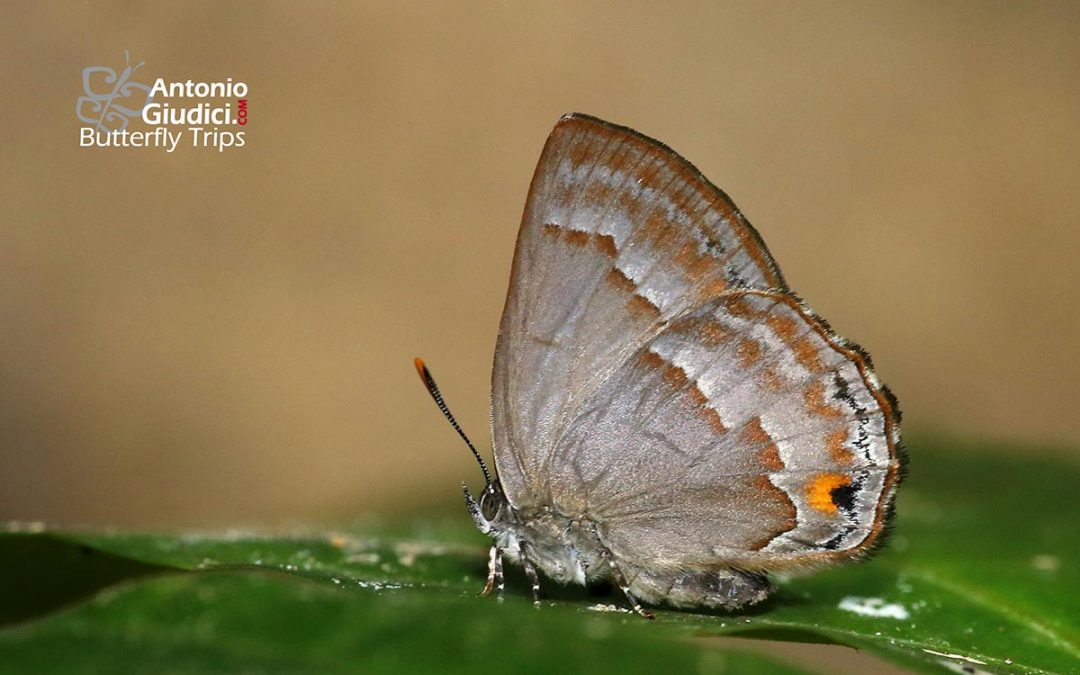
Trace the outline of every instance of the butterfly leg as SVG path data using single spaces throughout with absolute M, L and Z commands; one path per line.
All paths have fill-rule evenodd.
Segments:
M 538 575 L 531 559 L 527 556 L 525 543 L 521 541 L 520 548 L 520 561 L 524 570 L 530 581 L 532 592 L 534 605 L 540 607 L 540 585 Z
M 481 592 L 482 597 L 490 594 L 493 588 L 497 588 L 497 597 L 500 602 L 503 598 L 504 586 L 504 581 L 502 551 L 497 545 L 493 545 L 490 550 L 489 557 L 489 572 L 486 584 L 484 588 Z
M 613 580 L 619 587 L 635 612 L 644 618 L 651 620 L 655 619 L 655 615 L 641 606 L 632 593 L 628 583 L 620 568 L 614 561 L 608 551 L 605 548 L 601 553 L 601 557 L 605 559 L 612 573 Z
M 592 529 L 598 547 L 601 560 L 607 563 L 612 575 L 612 579 L 619 587 L 635 612 L 644 618 L 651 620 L 655 619 L 655 615 L 651 612 L 643 608 L 634 596 L 630 589 L 628 581 L 619 566 L 616 562 L 611 552 L 603 543 L 594 523 Z

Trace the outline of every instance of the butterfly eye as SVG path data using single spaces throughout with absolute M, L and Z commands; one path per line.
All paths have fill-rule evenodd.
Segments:
M 502 494 L 489 488 L 485 491 L 481 497 L 480 503 L 481 513 L 486 520 L 491 521 L 495 519 L 500 509 L 502 498 Z

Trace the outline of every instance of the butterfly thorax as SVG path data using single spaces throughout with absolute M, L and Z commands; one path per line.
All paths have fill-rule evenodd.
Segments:
M 610 569 L 603 555 L 603 548 L 597 538 L 596 524 L 586 518 L 572 518 L 558 513 L 549 507 L 530 508 L 526 511 L 517 509 L 508 502 L 496 480 L 486 488 L 477 506 L 474 501 L 469 508 L 479 529 L 493 538 L 495 545 L 511 559 L 517 561 L 524 555 L 549 577 L 562 583 L 574 582 L 581 584 L 610 577 Z

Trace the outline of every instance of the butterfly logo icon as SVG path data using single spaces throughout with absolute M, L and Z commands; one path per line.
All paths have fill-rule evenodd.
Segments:
M 145 64 L 141 61 L 132 67 L 129 54 L 125 49 L 125 66 L 119 74 L 114 69 L 103 66 L 92 66 L 83 69 L 82 74 L 83 87 L 85 95 L 77 98 L 76 113 L 81 122 L 94 125 L 100 131 L 122 130 L 127 128 L 131 118 L 140 117 L 145 106 L 152 101 L 152 87 L 130 80 L 135 72 Z

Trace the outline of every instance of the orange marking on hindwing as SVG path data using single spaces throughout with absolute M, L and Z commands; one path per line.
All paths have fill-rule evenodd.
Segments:
M 779 527 L 774 531 L 767 534 L 759 540 L 748 544 L 749 550 L 759 550 L 765 547 L 777 537 L 796 528 L 798 524 L 796 507 L 789 496 L 785 491 L 773 484 L 767 476 L 761 475 L 752 479 L 752 486 L 755 492 L 762 498 L 766 497 L 778 511 L 775 515 L 780 521 Z
M 692 394 L 697 401 L 699 397 L 705 401 L 701 406 L 701 410 L 713 430 L 718 434 L 727 433 L 727 428 L 718 412 L 708 404 L 707 399 L 695 385 Z
M 760 448 L 758 455 L 764 469 L 770 472 L 779 471 L 785 468 L 777 446 L 771 437 L 762 427 L 760 416 L 755 416 L 745 425 L 742 434 L 743 440 L 751 446 Z
M 766 319 L 766 323 L 781 340 L 792 349 L 798 362 L 812 372 L 821 372 L 825 369 L 821 362 L 819 353 L 810 337 L 806 336 L 799 336 L 799 328 L 801 324 L 795 319 L 789 316 L 780 314 L 773 314 Z
M 784 381 L 773 367 L 770 366 L 764 369 L 761 373 L 762 380 L 765 386 L 769 391 L 774 392 L 780 391 L 784 389 Z
M 738 345 L 737 350 L 741 365 L 745 368 L 749 368 L 755 365 L 761 361 L 763 352 L 763 348 L 760 342 L 751 338 L 743 338 Z
M 812 340 L 808 337 L 803 337 L 796 340 L 792 346 L 797 360 L 802 365 L 812 372 L 823 372 L 825 368 L 820 359 L 819 353 Z
M 805 488 L 806 501 L 812 508 L 828 515 L 835 515 L 838 511 L 838 506 L 833 500 L 833 491 L 837 488 L 850 485 L 852 481 L 851 477 L 845 474 L 824 472 L 817 474 L 810 479 Z
M 726 433 L 727 429 L 717 411 L 709 405 L 709 399 L 701 390 L 695 382 L 690 389 L 690 396 L 701 412 L 706 418 L 710 426 L 717 434 Z
M 676 390 L 686 391 L 689 396 L 712 429 L 717 434 L 727 433 L 727 429 L 717 411 L 709 405 L 709 399 L 701 390 L 696 382 L 692 382 L 683 368 L 665 361 L 662 357 L 651 351 L 646 350 L 639 358 L 642 365 L 647 369 L 660 371 L 661 378 L 667 385 Z
M 761 449 L 759 457 L 765 469 L 769 472 L 783 470 L 785 466 L 779 453 L 778 447 L 774 444 Z
M 841 427 L 830 433 L 827 438 L 827 447 L 831 458 L 836 462 L 841 464 L 850 463 L 854 460 L 854 455 L 845 445 L 849 435 L 848 427 Z
M 819 380 L 809 385 L 804 392 L 804 401 L 808 411 L 813 415 L 831 418 L 843 417 L 843 413 L 840 409 L 829 405 L 825 400 L 825 384 Z
M 745 424 L 742 434 L 743 440 L 754 446 L 772 444 L 772 437 L 762 428 L 760 416 L 755 416 Z
M 767 325 L 786 343 L 791 345 L 796 338 L 798 324 L 792 317 L 778 314 L 772 314 L 766 320 Z
M 720 322 L 713 320 L 706 320 L 701 324 L 699 333 L 705 346 L 710 348 L 714 348 L 731 339 L 731 333 Z

